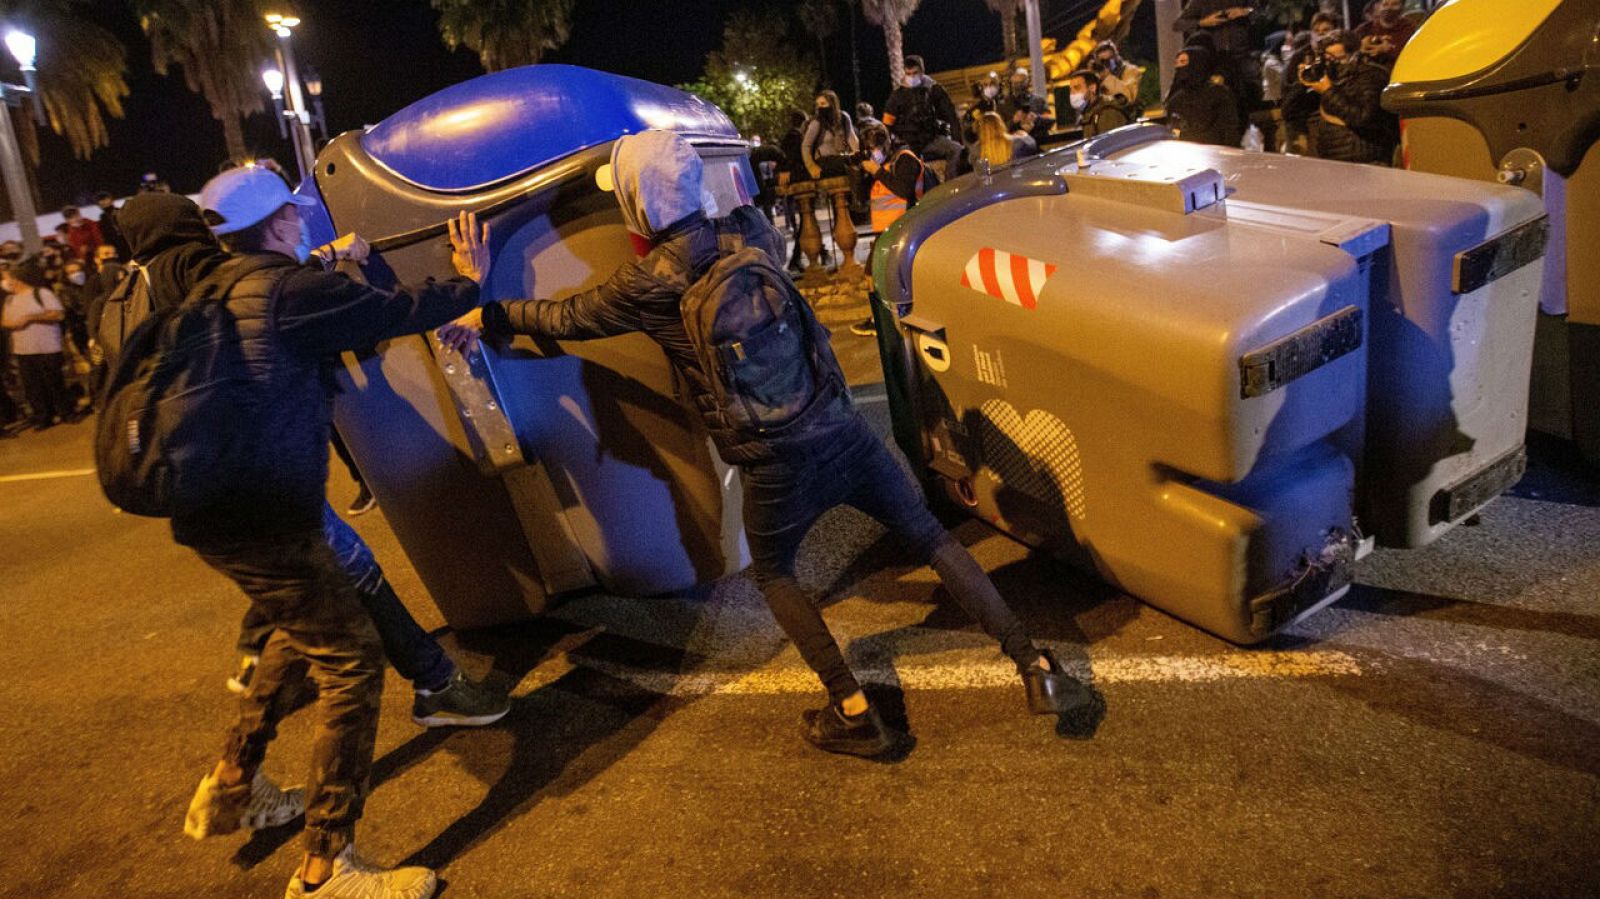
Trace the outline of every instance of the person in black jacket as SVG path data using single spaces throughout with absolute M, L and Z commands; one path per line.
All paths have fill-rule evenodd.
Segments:
M 950 594 L 1002 647 L 1021 674 L 1032 712 L 1095 715 L 1096 696 L 1066 673 L 1049 652 L 1038 649 L 971 554 L 933 517 L 916 485 L 853 406 L 835 362 L 826 376 L 788 343 L 765 342 L 751 350 L 754 365 L 788 373 L 804 365 L 817 391 L 777 435 L 734 425 L 717 396 L 725 375 L 705 370 L 679 306 L 684 292 L 724 254 L 747 248 L 759 249 L 774 266 L 782 262 L 783 239 L 756 211 L 745 205 L 713 221 L 701 209 L 702 165 L 694 148 L 677 133 L 651 130 L 620 138 L 612 153 L 612 179 L 628 230 L 652 241 L 653 249 L 641 260 L 623 265 L 601 286 L 558 300 L 493 301 L 440 336 L 467 352 L 480 331 L 524 334 L 575 341 L 641 331 L 661 346 L 698 410 L 723 461 L 741 468 L 744 522 L 753 561 L 751 572 L 778 623 L 825 685 L 830 702 L 803 715 L 805 739 L 824 750 L 872 757 L 893 748 L 893 737 L 868 701 L 814 604 L 795 579 L 795 560 L 801 541 L 824 512 L 847 503 L 875 517 L 913 549 L 920 564 L 931 564 Z M 743 358 L 746 344 L 725 348 Z
M 464 276 L 386 293 L 300 260 L 307 257 L 305 229 L 295 208 L 309 201 L 292 196 L 281 178 L 258 165 L 222 172 L 201 192 L 217 230 L 237 253 L 218 247 L 197 206 L 180 195 L 155 193 L 131 199 L 120 215 L 128 240 L 153 252 L 146 265 L 156 306 L 184 303 L 183 326 L 213 352 L 236 357 L 249 380 L 233 388 L 242 407 L 236 420 L 214 432 L 219 454 L 225 445 L 231 473 L 204 504 L 172 518 L 173 538 L 238 585 L 272 628 L 220 760 L 202 780 L 187 811 L 184 832 L 195 838 L 285 823 L 304 811 L 306 851 L 285 896 L 418 896 L 431 894 L 435 875 L 423 868 L 384 870 L 358 860 L 352 842 L 369 784 L 383 674 L 380 634 L 323 533 L 331 408 L 326 367 L 342 351 L 367 348 L 387 339 L 436 327 L 476 306 L 489 257 L 475 220 L 451 221 L 454 262 Z M 303 796 L 278 788 L 259 770 L 279 720 L 307 673 L 317 686 L 317 732 L 312 751 L 312 777 Z M 327 258 L 365 259 L 366 244 L 349 235 L 319 250 Z M 147 225 L 157 231 L 146 241 L 138 231 Z
M 1388 71 L 1359 54 L 1360 40 L 1351 32 L 1341 31 L 1326 39 L 1321 46 L 1325 69 L 1321 78 L 1314 80 L 1301 73 L 1302 83 L 1320 97 L 1317 155 L 1321 158 L 1351 162 L 1390 165 L 1398 142 L 1398 126 L 1395 117 L 1381 108 L 1381 96 L 1388 82 Z
M 1238 147 L 1242 138 L 1236 99 L 1215 74 L 1215 56 L 1208 48 L 1191 45 L 1177 55 L 1172 85 L 1165 102 L 1170 125 L 1182 140 Z
M 885 105 L 882 121 L 896 137 L 927 161 L 940 161 L 953 166 L 962 154 L 964 148 L 954 137 L 961 134 L 960 118 L 953 102 L 945 89 L 925 74 L 922 57 L 908 54 L 903 60 L 905 80 L 892 91 Z

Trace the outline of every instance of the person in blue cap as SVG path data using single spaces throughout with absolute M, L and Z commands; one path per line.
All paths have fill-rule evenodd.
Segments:
M 776 620 L 823 683 L 830 702 L 803 715 L 803 738 L 822 750 L 868 757 L 884 754 L 901 742 L 871 706 L 816 607 L 794 578 L 799 544 L 823 513 L 847 503 L 876 518 L 909 547 L 919 562 L 932 566 L 953 598 L 996 640 L 1018 668 L 1030 712 L 1068 717 L 1068 730 L 1080 734 L 1099 719 L 1101 698 L 1065 671 L 1049 650 L 1039 649 L 973 557 L 931 514 L 919 489 L 852 404 L 825 334 L 783 270 L 785 241 L 757 209 L 746 204 L 715 220 L 703 212 L 702 161 L 693 146 L 673 131 L 649 130 L 618 139 L 599 185 L 615 192 L 627 229 L 652 243 L 649 254 L 618 269 L 602 286 L 559 300 L 492 301 L 439 333 L 452 347 L 469 351 L 479 333 L 532 335 L 564 340 L 596 338 L 641 331 L 662 347 L 698 409 L 721 458 L 742 471 L 744 525 L 753 561 L 751 572 Z M 717 327 L 732 324 L 747 308 L 781 307 L 773 322 L 737 342 L 717 342 Z M 761 405 L 784 409 L 783 420 L 756 427 L 734 410 Z M 715 284 L 731 285 L 718 301 L 710 300 Z M 714 301 L 716 326 L 704 324 Z
M 305 856 L 285 895 L 383 899 L 425 899 L 433 894 L 437 878 L 425 867 L 382 869 L 358 858 L 353 837 L 369 786 L 383 675 L 383 644 L 370 614 L 323 532 L 331 404 L 325 368 L 337 354 L 438 326 L 475 307 L 490 261 L 483 234 L 469 216 L 451 222 L 450 236 L 459 277 L 383 292 L 303 261 L 310 256 L 297 206 L 312 202 L 292 195 L 281 178 L 259 165 L 219 173 L 201 192 L 214 228 L 232 254 L 197 241 L 176 248 L 188 284 L 186 321 L 207 329 L 207 351 L 237 354 L 249 378 L 241 385 L 237 429 L 249 432 L 251 453 L 230 449 L 228 482 L 206 506 L 172 517 L 173 537 L 239 586 L 272 629 L 219 760 L 198 786 L 185 818 L 185 833 L 197 838 L 286 822 L 305 809 Z M 307 673 L 318 689 L 310 781 L 303 792 L 279 789 L 259 771 L 268 745 Z M 366 244 L 352 234 L 322 249 L 324 254 L 361 262 Z M 191 230 L 201 211 L 191 205 L 179 211 Z M 219 447 L 239 434 L 216 434 Z

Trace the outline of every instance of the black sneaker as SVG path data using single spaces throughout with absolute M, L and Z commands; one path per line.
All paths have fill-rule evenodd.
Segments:
M 836 705 L 831 702 L 822 709 L 808 710 L 802 713 L 804 739 L 813 745 L 825 751 L 869 758 L 884 754 L 893 747 L 895 741 L 874 707 L 857 716 L 848 716 Z
M 1045 648 L 1040 654 L 1049 661 L 1050 670 L 1046 671 L 1036 662 L 1022 672 L 1028 707 L 1034 714 L 1059 714 L 1082 705 L 1089 690 L 1084 684 L 1067 673 L 1051 651 Z
M 877 330 L 874 318 L 869 317 L 863 321 L 852 324 L 849 328 L 852 334 L 869 337 L 877 335 Z
M 370 511 L 376 506 L 375 498 L 364 482 L 359 484 L 359 493 L 347 509 L 347 513 L 351 516 L 358 516 Z
M 425 727 L 473 727 L 491 724 L 503 718 L 510 709 L 509 699 L 507 695 L 468 678 L 458 670 L 444 689 L 436 691 L 416 691 L 412 713 L 414 722 Z

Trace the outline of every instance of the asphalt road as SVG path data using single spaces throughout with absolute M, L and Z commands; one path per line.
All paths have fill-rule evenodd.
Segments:
M 525 626 L 443 638 L 462 665 L 514 688 L 514 711 L 499 727 L 427 733 L 409 722 L 409 685 L 388 677 L 375 787 L 358 845 L 376 860 L 438 866 L 449 898 L 557 896 L 1133 896 L 1503 897 L 1600 895 L 1600 489 L 1544 448 L 1524 485 L 1430 549 L 1370 557 L 1354 594 L 1264 650 L 1235 649 L 970 522 L 957 529 L 1036 633 L 1097 681 L 1110 711 L 1092 740 L 1061 739 L 1048 720 L 1024 715 L 1021 690 L 999 654 L 937 588 L 930 571 L 907 568 L 868 520 L 846 509 L 826 518 L 802 550 L 803 581 L 830 597 L 828 616 L 885 708 L 916 740 L 897 762 L 877 763 L 818 754 L 798 738 L 798 714 L 822 695 L 746 580 L 730 577 L 700 597 L 642 600 L 586 595 Z M 196 844 L 180 833 L 193 785 L 213 761 L 235 704 L 223 687 L 243 598 L 168 536 L 164 523 L 113 513 L 88 472 L 88 424 L 0 441 L 0 701 L 0 897 L 278 896 L 299 857 L 293 828 Z M 442 624 L 378 511 L 355 520 L 419 620 Z M 283 783 L 303 779 L 310 731 L 304 714 L 289 721 L 266 766 Z M 336 480 L 331 495 L 347 502 L 353 488 Z

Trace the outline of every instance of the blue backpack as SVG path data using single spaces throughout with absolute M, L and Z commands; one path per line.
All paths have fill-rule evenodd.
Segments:
M 844 391 L 845 380 L 831 346 L 830 337 L 786 273 L 778 269 L 766 252 L 748 245 L 722 256 L 682 294 L 680 314 L 700 365 L 709 380 L 718 410 L 732 428 L 753 439 L 772 440 L 814 408 Z

